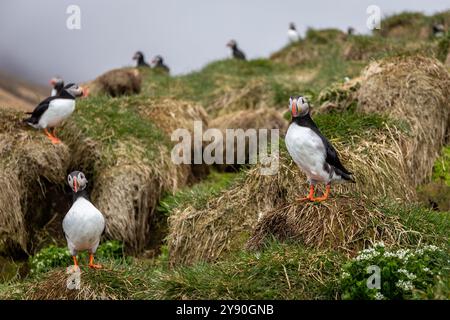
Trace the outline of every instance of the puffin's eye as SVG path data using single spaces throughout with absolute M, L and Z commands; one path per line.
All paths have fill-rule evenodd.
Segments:
M 79 174 L 79 179 L 82 180 L 86 179 L 85 178 L 84 174 L 82 173 Z

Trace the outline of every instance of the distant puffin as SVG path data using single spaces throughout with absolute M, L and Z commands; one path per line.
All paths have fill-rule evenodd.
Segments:
M 434 25 L 433 23 L 432 29 L 433 35 L 436 37 L 442 37 L 444 35 L 445 31 L 445 26 L 441 23 L 435 23 Z
M 68 183 L 73 192 L 73 204 L 65 216 L 62 223 L 63 230 L 65 235 L 70 253 L 72 255 L 75 267 L 78 267 L 77 254 L 81 251 L 87 250 L 90 256 L 89 261 L 89 268 L 101 269 L 101 265 L 94 264 L 94 255 L 99 245 L 101 236 L 105 229 L 105 220 L 102 214 L 89 200 L 86 188 L 88 182 L 84 174 L 79 171 L 74 171 L 68 175 Z
M 152 61 L 153 65 L 154 63 L 154 68 L 157 69 L 161 70 L 167 73 L 170 73 L 170 70 L 168 66 L 164 64 L 164 61 L 162 56 L 158 55 L 157 56 L 156 55 Z
M 45 133 L 54 144 L 60 143 L 60 141 L 55 135 L 55 127 L 59 126 L 60 124 L 72 114 L 75 109 L 75 98 L 87 95 L 87 91 L 75 84 L 68 84 L 63 89 L 59 95 L 46 98 L 46 99 L 39 103 L 33 112 L 26 112 L 32 116 L 22 121 L 37 129 L 43 129 Z M 47 128 L 53 128 L 53 133 L 48 132 Z
M 235 59 L 242 60 L 246 60 L 246 57 L 244 53 L 238 48 L 237 43 L 235 40 L 230 40 L 226 45 L 232 49 L 232 54 Z
M 301 201 L 307 200 L 312 201 L 322 201 L 328 198 L 332 182 L 341 182 L 348 181 L 355 182 L 351 176 L 352 174 L 341 164 L 336 151 L 329 141 L 323 136 L 309 114 L 309 105 L 304 97 L 300 96 L 296 98 L 290 97 L 290 109 L 292 117 L 292 121 L 285 136 L 286 147 L 293 160 L 306 175 L 310 186 L 310 191 L 308 197 L 297 199 Z M 325 193 L 322 197 L 314 198 L 314 188 L 317 183 L 326 183 L 326 189 Z
M 132 59 L 137 61 L 137 63 L 136 67 L 150 67 L 150 65 L 146 62 L 145 61 L 144 55 L 141 51 L 137 51 L 134 55 Z
M 55 96 L 59 95 L 62 91 L 64 87 L 64 80 L 60 77 L 56 76 L 50 80 L 50 85 L 52 86 L 51 95 L 49 96 Z
M 350 26 L 351 27 L 348 27 L 347 31 L 347 35 L 350 36 L 354 35 L 355 34 L 355 30 L 354 28 Z
M 292 43 L 296 42 L 300 40 L 300 36 L 296 28 L 295 24 L 291 22 L 289 25 L 289 28 L 287 34 L 289 41 Z

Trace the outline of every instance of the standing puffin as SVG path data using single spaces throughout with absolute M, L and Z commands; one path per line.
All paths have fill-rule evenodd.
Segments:
M 75 267 L 78 267 L 77 256 L 78 252 L 87 250 L 90 256 L 89 261 L 89 268 L 101 269 L 101 265 L 94 264 L 94 255 L 99 245 L 101 236 L 105 229 L 105 220 L 102 214 L 89 200 L 86 188 L 88 182 L 84 174 L 79 171 L 74 171 L 68 175 L 68 182 L 73 192 L 73 204 L 65 216 L 62 223 L 63 229 L 67 242 L 70 253 L 72 255 Z
M 43 129 L 45 134 L 46 134 L 54 145 L 61 142 L 55 135 L 55 128 L 71 115 L 75 109 L 75 99 L 78 97 L 85 96 L 87 92 L 81 87 L 75 84 L 68 84 L 62 89 L 60 94 L 55 96 L 49 97 L 39 103 L 33 112 L 26 112 L 32 116 L 22 121 L 37 129 Z M 53 128 L 53 133 L 48 132 L 47 128 Z
M 232 49 L 232 54 L 235 59 L 242 60 L 246 60 L 246 57 L 244 53 L 238 48 L 237 43 L 235 40 L 230 40 L 226 45 Z
M 297 199 L 301 201 L 307 200 L 312 201 L 322 201 L 327 199 L 329 195 L 332 182 L 342 182 L 346 181 L 355 182 L 351 176 L 352 174 L 341 164 L 336 151 L 332 145 L 321 133 L 309 114 L 309 105 L 304 97 L 300 96 L 297 98 L 290 97 L 290 109 L 292 117 L 292 121 L 285 136 L 286 147 L 293 160 L 306 175 L 310 186 L 310 191 L 308 197 Z M 317 183 L 326 183 L 326 189 L 325 194 L 321 197 L 314 198 L 314 188 Z
M 50 85 L 52 86 L 51 95 L 49 96 L 55 96 L 59 95 L 62 91 L 64 87 L 64 80 L 60 77 L 56 76 L 50 80 Z
M 289 41 L 292 43 L 299 41 L 300 37 L 299 33 L 297 32 L 295 24 L 291 22 L 289 25 L 289 28 L 287 34 Z
M 137 61 L 137 63 L 136 67 L 150 67 L 150 65 L 146 62 L 145 61 L 144 55 L 141 51 L 137 51 L 134 55 L 132 59 Z
M 163 56 L 157 55 L 157 56 L 156 55 L 152 61 L 153 65 L 154 63 L 154 68 L 160 70 L 164 71 L 166 73 L 170 73 L 170 71 L 169 67 L 165 64 L 164 65 L 164 61 L 162 57 Z

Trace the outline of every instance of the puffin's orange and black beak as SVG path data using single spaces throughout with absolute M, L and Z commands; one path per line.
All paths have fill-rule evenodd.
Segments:
M 77 178 L 75 177 L 73 177 L 73 189 L 76 194 L 78 190 L 78 185 Z
M 295 117 L 298 115 L 298 111 L 297 100 L 293 100 L 292 103 L 292 116 Z
M 89 89 L 86 87 L 81 87 L 82 93 L 82 97 L 87 97 L 89 94 Z

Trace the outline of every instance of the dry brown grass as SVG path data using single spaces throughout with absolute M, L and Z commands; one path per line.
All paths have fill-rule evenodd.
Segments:
M 0 110 L 0 179 L 3 186 L 0 192 L 0 248 L 27 251 L 30 245 L 29 240 L 34 231 L 30 222 L 45 221 L 45 216 L 48 212 L 41 213 L 44 217 L 37 214 L 46 198 L 46 189 L 50 184 L 59 185 L 64 184 L 69 155 L 68 148 L 64 145 L 52 145 L 45 135 L 33 129 L 25 127 L 21 122 L 23 114 L 12 111 Z
M 357 109 L 361 112 L 386 113 L 410 125 L 408 132 L 393 125 L 363 133 L 364 138 L 349 135 L 344 141 L 332 140 L 343 162 L 355 175 L 356 185 L 335 185 L 332 190 L 332 200 L 319 204 L 292 203 L 295 197 L 307 195 L 307 186 L 305 178 L 286 153 L 281 151 L 279 173 L 273 176 L 262 176 L 259 171 L 259 165 L 249 171 L 245 179 L 216 198 L 212 198 L 204 209 L 198 210 L 191 206 L 175 212 L 170 219 L 170 233 L 168 239 L 171 264 L 193 263 L 202 260 L 216 260 L 231 250 L 242 247 L 249 233 L 254 233 L 248 247 L 259 248 L 266 237 L 272 235 L 280 239 L 290 238 L 315 247 L 334 248 L 350 254 L 372 242 L 382 240 L 390 244 L 408 242 L 408 232 L 395 218 L 385 216 L 375 208 L 373 200 L 383 196 L 408 201 L 416 199 L 415 187 L 429 177 L 434 160 L 444 141 L 448 124 L 449 74 L 437 60 L 422 57 L 412 56 L 403 58 L 390 59 L 370 65 L 363 73 L 357 98 L 360 102 Z
M 40 277 L 39 281 L 35 280 L 29 281 L 26 285 L 12 289 L 18 292 L 13 292 L 4 298 L 9 299 L 14 298 L 14 294 L 20 294 L 21 299 L 32 300 L 113 300 L 126 299 L 131 296 L 132 290 L 136 288 L 125 275 L 112 269 L 91 270 L 83 268 L 81 272 L 81 278 L 80 289 L 67 289 L 67 281 L 69 276 L 65 269 L 58 269 L 51 271 Z
M 419 56 L 394 58 L 372 63 L 363 73 L 363 77 L 358 97 L 358 110 L 369 113 L 374 112 L 385 113 L 394 118 L 407 122 L 410 127 L 410 137 L 405 141 L 399 141 L 405 163 L 412 185 L 418 185 L 428 179 L 431 175 L 433 164 L 446 140 L 450 121 L 450 77 L 448 72 L 438 60 Z
M 125 95 L 129 95 L 136 94 L 140 93 L 141 89 L 142 78 L 140 74 L 138 69 L 134 68 L 125 68 L 121 69 L 117 69 L 109 71 L 95 79 L 95 80 L 85 85 L 88 87 L 91 94 L 106 94 L 115 97 Z
M 270 91 L 267 87 L 267 83 L 262 79 L 256 79 L 248 82 L 245 86 L 238 88 L 232 88 L 222 87 L 217 94 L 218 98 L 214 100 L 211 104 L 206 107 L 206 111 L 213 117 L 215 117 L 242 110 L 252 110 L 271 107 L 270 102 L 272 98 Z
M 255 129 L 258 135 L 260 129 L 280 129 L 280 136 L 284 136 L 287 129 L 288 123 L 282 116 L 280 113 L 273 109 L 262 108 L 264 109 L 252 110 L 244 110 L 235 112 L 218 117 L 214 119 L 210 122 L 210 128 L 219 129 L 222 133 L 222 139 L 213 142 L 217 145 L 222 144 L 223 152 L 223 162 L 226 163 L 227 138 L 226 133 L 226 129 L 241 129 L 245 131 L 249 129 Z M 246 138 L 245 144 L 246 148 L 245 155 L 245 163 L 248 163 L 250 158 L 249 151 L 249 142 Z M 233 136 L 234 146 L 234 158 L 236 163 L 237 155 L 237 140 Z M 231 166 L 232 168 L 237 166 L 222 164 L 224 165 L 216 165 L 219 169 L 224 170 Z M 268 135 L 268 142 L 270 138 Z
M 270 58 L 272 60 L 279 63 L 283 63 L 289 66 L 295 66 L 310 62 L 316 60 L 320 57 L 321 51 L 320 46 L 311 43 L 307 41 L 302 40 L 297 44 L 288 46 L 288 47 L 273 54 Z
M 247 249 L 260 249 L 271 235 L 280 241 L 296 241 L 315 248 L 331 248 L 352 254 L 359 250 L 382 239 L 387 246 L 407 241 L 401 238 L 406 235 L 405 229 L 398 220 L 392 217 L 388 217 L 376 209 L 375 203 L 371 203 L 367 197 L 358 198 L 345 195 L 320 204 L 308 203 L 302 206 L 293 204 L 268 212 L 258 222 L 251 237 L 247 243 Z
M 202 122 L 203 130 L 207 129 L 210 120 L 208 115 L 202 106 L 185 101 L 165 98 L 166 99 L 154 100 L 143 106 L 139 106 L 138 110 L 143 117 L 151 119 L 169 138 L 176 129 L 182 128 L 189 131 L 193 138 L 194 126 L 194 122 L 198 121 Z M 176 173 L 179 181 L 178 185 L 190 184 L 198 181 L 205 177 L 209 174 L 209 167 L 204 164 L 182 164 L 177 167 Z M 191 144 L 191 156 L 193 160 L 194 144 L 192 139 Z

